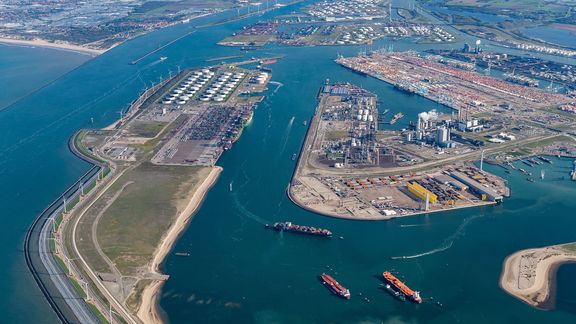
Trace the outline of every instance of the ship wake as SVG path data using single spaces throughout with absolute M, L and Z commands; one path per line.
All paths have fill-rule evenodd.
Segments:
M 429 225 L 427 224 L 401 224 L 400 226 L 401 228 L 416 227 L 421 227 Z
M 465 230 L 469 223 L 475 219 L 481 217 L 480 213 L 479 215 L 472 216 L 464 220 L 458 227 L 454 233 L 445 239 L 440 246 L 431 250 L 416 254 L 412 255 L 400 256 L 394 256 L 390 258 L 394 260 L 408 259 L 412 259 L 434 254 L 437 253 L 442 252 L 449 249 L 453 246 L 454 242 L 465 234 Z
M 276 87 L 272 93 L 274 94 L 277 93 L 278 90 L 283 86 L 285 86 L 282 83 L 274 81 L 270 81 L 269 84 L 277 85 L 276 86 Z

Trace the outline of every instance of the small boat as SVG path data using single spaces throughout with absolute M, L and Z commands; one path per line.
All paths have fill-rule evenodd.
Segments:
M 190 256 L 190 253 L 186 252 L 176 252 L 175 255 L 178 256 L 182 257 L 186 257 Z
M 297 155 L 298 154 L 294 153 L 291 158 L 292 161 L 296 160 Z
M 160 57 L 160 61 L 163 61 L 167 59 L 169 57 L 165 56 L 161 56 L 163 57 Z

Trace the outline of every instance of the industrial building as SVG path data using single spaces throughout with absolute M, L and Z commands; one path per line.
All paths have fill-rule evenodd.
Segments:
M 430 203 L 436 203 L 438 198 L 435 194 L 426 189 L 419 184 L 415 182 L 409 182 L 407 186 L 409 191 L 413 194 L 415 195 L 423 201 L 429 200 L 427 201 Z
M 464 184 L 468 186 L 471 191 L 479 195 L 483 201 L 485 200 L 489 200 L 497 202 L 501 202 L 503 200 L 503 196 L 497 192 L 493 189 L 485 186 L 473 179 L 462 173 L 457 171 L 452 171 L 450 175 Z
M 466 191 L 470 188 L 469 187 L 449 176 L 447 175 L 442 174 L 435 176 L 433 179 L 437 182 L 444 185 L 449 185 L 456 189 L 457 190 L 462 191 Z

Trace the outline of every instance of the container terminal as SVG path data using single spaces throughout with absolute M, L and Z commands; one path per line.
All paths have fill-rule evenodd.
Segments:
M 247 97 L 240 94 L 245 92 L 258 93 L 265 89 L 271 75 L 265 72 L 253 71 L 227 66 L 218 66 L 199 70 L 184 70 L 153 95 L 154 99 L 148 101 L 146 106 L 133 118 L 125 117 L 114 127 L 124 129 L 120 137 L 110 138 L 98 149 L 112 159 L 126 161 L 136 161 L 140 152 L 139 147 L 145 144 L 151 137 L 155 137 L 161 131 L 171 127 L 171 134 L 151 159 L 153 164 L 213 166 L 224 151 L 231 149 L 242 133 L 243 129 L 251 122 L 255 103 L 259 100 L 259 96 Z

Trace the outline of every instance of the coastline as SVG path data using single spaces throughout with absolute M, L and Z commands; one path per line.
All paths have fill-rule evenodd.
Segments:
M 529 305 L 538 309 L 545 310 L 553 309 L 555 302 L 556 273 L 559 267 L 564 264 L 576 262 L 576 254 L 572 253 L 564 248 L 563 245 L 556 245 L 547 247 L 523 250 L 518 251 L 507 257 L 504 261 L 499 285 L 505 292 Z
M 361 218 L 353 216 L 344 215 L 340 215 L 335 213 L 325 212 L 321 210 L 310 207 L 302 203 L 295 197 L 291 194 L 292 187 L 290 184 L 286 191 L 288 196 L 289 200 L 297 206 L 307 211 L 321 216 L 347 220 L 360 221 L 387 221 L 397 219 L 401 219 L 406 217 L 427 215 L 428 214 L 446 212 L 455 211 L 468 208 L 475 208 L 480 207 L 497 205 L 497 202 L 485 202 L 480 204 L 474 205 L 460 206 L 447 209 L 431 210 L 424 211 L 424 210 L 402 215 L 389 216 L 381 215 L 375 217 L 367 218 Z
M 215 183 L 223 169 L 218 166 L 214 166 L 207 177 L 204 180 L 192 193 L 188 204 L 184 210 L 179 213 L 175 222 L 170 228 L 155 252 L 150 267 L 150 272 L 160 274 L 160 266 L 172 248 L 180 234 L 183 232 L 202 203 L 208 192 Z M 162 281 L 156 281 L 146 286 L 141 293 L 140 305 L 136 314 L 143 323 L 163 323 L 161 312 L 158 302 L 158 295 L 164 282 Z
M 108 49 L 104 50 L 94 49 L 88 48 L 83 46 L 66 43 L 57 43 L 51 42 L 41 39 L 25 40 L 8 38 L 4 37 L 0 37 L 0 45 L 7 45 L 29 47 L 38 47 L 51 49 L 68 51 L 91 56 L 95 57 L 107 51 Z

